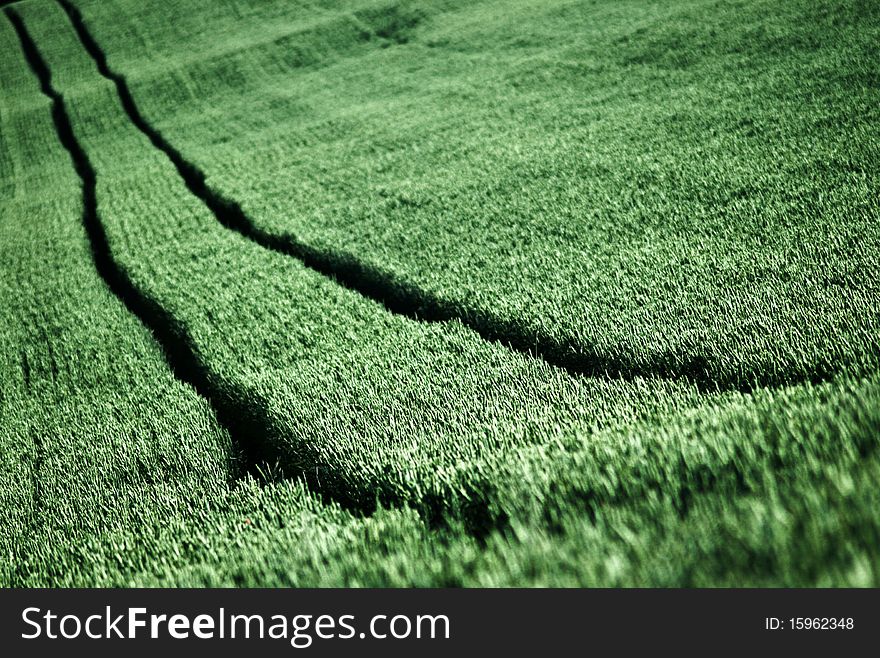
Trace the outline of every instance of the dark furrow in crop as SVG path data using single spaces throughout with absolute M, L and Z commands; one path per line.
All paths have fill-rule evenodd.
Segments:
M 260 464 L 265 462 L 264 456 L 253 448 L 253 443 L 239 439 L 244 429 L 240 424 L 238 411 L 213 403 L 216 396 L 201 367 L 191 342 L 184 329 L 163 309 L 138 291 L 131 282 L 124 270 L 113 260 L 107 236 L 97 212 L 96 175 L 87 155 L 77 140 L 68 115 L 63 97 L 52 85 L 50 71 L 20 16 L 11 8 L 6 8 L 5 12 L 20 40 L 23 53 L 31 69 L 39 81 L 42 93 L 51 100 L 51 113 L 60 143 L 69 154 L 74 168 L 81 180 L 83 201 L 83 221 L 90 245 L 94 264 L 100 276 L 111 291 L 151 332 L 162 349 L 166 362 L 176 377 L 192 387 L 212 404 L 219 422 L 227 429 L 237 448 L 242 451 L 244 470 L 261 475 Z
M 26 351 L 22 350 L 20 351 L 21 369 L 25 391 L 29 391 L 31 382 L 31 370 Z
M 709 374 L 706 359 L 694 357 L 684 363 L 670 354 L 656 357 L 651 364 L 637 365 L 627 358 L 585 352 L 584 346 L 526 329 L 515 321 L 502 319 L 478 310 L 462 309 L 459 304 L 439 297 L 350 254 L 319 249 L 292 236 L 271 234 L 257 227 L 235 200 L 228 199 L 207 185 L 205 173 L 187 159 L 154 127 L 141 114 L 124 77 L 110 69 L 104 52 L 89 31 L 79 11 L 67 0 L 57 0 L 68 16 L 83 45 L 95 62 L 100 73 L 114 83 L 123 107 L 133 124 L 173 163 L 190 192 L 202 201 L 222 225 L 268 249 L 297 258 L 306 266 L 367 298 L 380 303 L 391 312 L 419 321 L 438 322 L 457 320 L 474 331 L 484 340 L 499 343 L 512 350 L 546 362 L 576 376 L 634 379 L 655 377 L 690 380 L 704 391 L 735 389 L 750 391 L 757 383 L 746 377 L 720 378 Z M 762 385 L 787 382 L 761 381 Z
M 96 269 L 112 293 L 149 329 L 161 348 L 168 366 L 178 380 L 190 386 L 210 404 L 218 421 L 228 432 L 241 463 L 239 476 L 247 472 L 263 482 L 293 476 L 303 479 L 313 492 L 354 513 L 366 515 L 374 512 L 379 502 L 385 505 L 401 505 L 400 497 L 378 487 L 373 498 L 351 489 L 350 485 L 333 473 L 317 473 L 315 467 L 320 458 L 306 446 L 300 454 L 280 455 L 276 447 L 280 442 L 273 440 L 275 432 L 270 418 L 261 409 L 236 395 L 202 364 L 198 352 L 185 327 L 159 304 L 134 286 L 125 270 L 114 260 L 106 232 L 100 218 L 97 200 L 97 175 L 84 149 L 78 142 L 67 112 L 63 95 L 52 86 L 51 73 L 20 16 L 8 7 L 6 13 L 18 35 L 28 64 L 40 82 L 41 90 L 52 102 L 52 115 L 59 140 L 70 156 L 74 167 L 82 182 L 83 196 L 83 219 Z M 506 516 L 489 513 L 489 500 L 475 496 L 478 501 L 456 518 L 478 539 L 506 525 Z M 440 529 L 448 523 L 446 506 L 439 501 L 425 501 L 416 507 L 430 527 Z
M 32 501 L 31 511 L 34 522 L 33 525 L 36 527 L 42 506 L 42 491 L 41 476 L 46 452 L 43 439 L 38 432 L 31 430 L 31 436 L 34 447 L 34 454 L 31 471 L 31 479 Z

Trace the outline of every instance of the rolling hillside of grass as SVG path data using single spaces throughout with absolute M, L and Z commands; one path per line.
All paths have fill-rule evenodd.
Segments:
M 867 2 L 457 2 L 331 2 L 27 0 L 9 5 L 0 28 L 0 133 L 1 339 L 0 510 L 3 585 L 800 586 L 876 585 L 880 576 L 880 327 L 878 139 L 880 11 Z
M 458 317 L 482 331 L 584 374 L 684 374 L 707 385 L 738 388 L 821 379 L 851 365 L 862 372 L 876 368 L 877 315 L 866 298 L 878 289 L 877 144 L 870 137 L 878 121 L 877 82 L 878 9 L 875 3 L 809 2 L 710 3 L 706 2 L 459 2 L 259 3 L 250 11 L 233 2 L 207 23 L 183 4 L 169 4 L 173 30 L 160 12 L 130 15 L 127 3 L 79 3 L 112 69 L 126 77 L 146 119 L 206 174 L 211 189 L 241 205 L 255 233 L 289 244 L 295 252 L 376 291 L 383 299 L 428 317 Z

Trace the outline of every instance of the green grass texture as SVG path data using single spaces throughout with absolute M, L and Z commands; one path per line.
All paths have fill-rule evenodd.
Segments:
M 870 138 L 879 120 L 876 64 L 880 10 L 871 2 L 436 2 L 295 3 L 273 2 L 213 9 L 218 15 L 207 26 L 201 14 L 180 8 L 169 30 L 163 12 L 130 13 L 127 3 L 79 2 L 113 69 L 127 78 L 144 116 L 205 173 L 210 188 L 241 205 L 254 230 L 370 285 L 392 302 L 428 316 L 460 318 L 480 331 L 585 374 L 683 374 L 712 387 L 741 388 L 822 379 L 850 366 L 863 373 L 877 366 L 878 315 L 869 300 L 878 289 L 877 142 Z
M 0 524 L 0 585 L 18 586 L 875 586 L 880 578 L 880 297 L 877 200 L 880 12 L 869 2 L 612 2 L 532 1 L 326 2 L 25 0 L 6 9 L 0 28 L 0 124 L 0 342 Z

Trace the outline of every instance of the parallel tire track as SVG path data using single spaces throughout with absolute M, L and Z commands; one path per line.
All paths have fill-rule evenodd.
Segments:
M 86 153 L 77 140 L 62 95 L 52 85 L 51 73 L 20 16 L 10 6 L 4 10 L 16 31 L 26 60 L 39 82 L 42 93 L 51 100 L 51 113 L 60 143 L 69 154 L 74 168 L 82 182 L 83 220 L 95 266 L 100 276 L 111 291 L 140 322 L 150 330 L 163 352 L 166 362 L 176 378 L 192 387 L 211 404 L 219 423 L 227 430 L 243 461 L 243 470 L 261 478 L 266 473 L 260 465 L 268 463 L 268 457 L 254 441 L 244 438 L 256 434 L 239 409 L 223 402 L 223 397 L 200 364 L 196 351 L 184 328 L 164 309 L 141 293 L 132 283 L 125 271 L 114 261 L 105 230 L 98 215 L 96 189 L 96 173 Z
M 158 303 L 139 290 L 133 283 L 124 269 L 114 260 L 107 234 L 100 218 L 97 201 L 97 174 L 84 149 L 77 139 L 62 94 L 53 87 L 51 72 L 20 16 L 11 7 L 4 9 L 19 38 L 24 56 L 39 82 L 42 93 L 51 100 L 52 117 L 60 143 L 69 154 L 75 170 L 82 182 L 83 196 L 83 219 L 95 267 L 108 288 L 141 323 L 152 333 L 163 353 L 168 366 L 178 380 L 190 386 L 211 405 L 218 422 L 228 433 L 240 455 L 242 470 L 263 481 L 272 481 L 293 476 L 304 480 L 313 493 L 326 500 L 331 500 L 351 512 L 364 515 L 372 514 L 377 508 L 377 498 L 354 495 L 334 481 L 322 483 L 318 473 L 312 470 L 309 463 L 297 464 L 286 472 L 281 457 L 266 438 L 272 432 L 271 423 L 259 409 L 252 408 L 244 401 L 231 394 L 204 365 L 196 348 L 185 327 Z M 477 503 L 471 514 L 468 530 L 477 537 L 500 522 L 486 520 L 487 510 Z M 428 505 L 423 511 L 430 526 L 436 527 L 444 524 L 443 511 L 438 505 Z M 394 505 L 398 501 L 383 498 L 382 503 Z

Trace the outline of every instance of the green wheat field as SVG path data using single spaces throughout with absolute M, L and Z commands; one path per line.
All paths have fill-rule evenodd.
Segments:
M 3 4 L 0 37 L 0 586 L 880 586 L 880 2 L 858 0 L 27 0 Z

